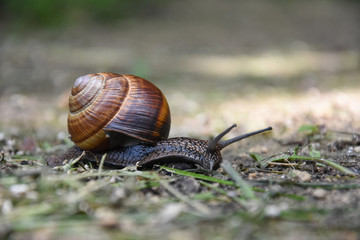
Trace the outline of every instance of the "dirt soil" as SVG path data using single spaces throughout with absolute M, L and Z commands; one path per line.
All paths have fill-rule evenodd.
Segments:
M 207 5 L 185 1 L 170 4 L 165 12 L 157 18 L 128 20 L 113 26 L 79 26 L 58 30 L 40 30 L 24 33 L 16 33 L 3 26 L 0 42 L 0 195 L 1 215 L 0 238 L 17 239 L 74 239 L 110 239 L 118 237 L 133 239 L 162 236 L 169 239 L 360 239 L 360 227 L 360 96 L 360 6 L 354 1 L 315 1 L 311 4 L 301 1 L 268 3 L 267 1 L 220 4 L 216 1 L 209 1 Z M 104 71 L 138 74 L 152 81 L 165 93 L 172 111 L 172 123 L 171 136 L 186 136 L 208 139 L 236 121 L 239 125 L 228 137 L 269 126 L 273 127 L 272 133 L 256 136 L 233 145 L 223 151 L 224 162 L 229 162 L 255 194 L 254 199 L 244 197 L 245 188 L 210 182 L 212 187 L 207 186 L 193 175 L 189 177 L 163 170 L 155 172 L 160 179 L 142 175 L 133 169 L 135 177 L 121 175 L 104 177 L 106 185 L 95 176 L 75 181 L 72 176 L 97 172 L 93 169 L 77 167 L 55 171 L 47 167 L 43 157 L 63 152 L 71 146 L 66 129 L 68 91 L 76 77 L 88 73 Z M 223 167 L 213 173 L 199 171 L 203 175 L 237 182 Z M 46 197 L 43 189 L 66 200 L 68 204 Z M 347 168 L 343 169 L 323 160 L 329 160 Z M 68 189 L 77 189 L 79 195 L 71 195 Z M 25 190 L 15 190 L 13 186 L 28 186 Z M 248 153 L 255 153 L 259 161 L 254 160 Z M 35 213 L 29 210 L 33 205 L 37 207 Z M 57 206 L 49 207 L 52 200 Z M 81 193 L 80 182 L 85 190 Z M 300 158 L 291 158 L 295 154 Z

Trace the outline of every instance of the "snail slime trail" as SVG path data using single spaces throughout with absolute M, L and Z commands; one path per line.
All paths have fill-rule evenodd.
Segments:
M 136 165 L 143 168 L 150 169 L 155 165 L 168 165 L 183 169 L 199 166 L 209 170 L 216 170 L 222 161 L 221 150 L 229 145 L 248 137 L 271 130 L 271 127 L 244 134 L 225 141 L 220 140 L 235 127 L 235 123 L 210 141 L 184 137 L 168 138 L 171 120 L 169 106 L 164 95 L 155 85 L 140 77 L 132 75 L 124 75 L 105 72 L 106 73 L 89 74 L 78 78 L 75 82 L 69 98 L 68 129 L 71 139 L 76 144 L 62 155 L 47 158 L 48 165 L 52 167 L 62 165 L 67 160 L 73 159 L 81 156 L 82 161 L 98 164 L 102 157 L 107 152 L 104 165 L 111 168 L 121 168 L 132 165 Z

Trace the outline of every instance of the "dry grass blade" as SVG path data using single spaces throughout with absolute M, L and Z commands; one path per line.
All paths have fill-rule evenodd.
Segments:
M 168 184 L 169 183 L 163 180 L 159 180 L 160 184 L 168 191 L 175 196 L 175 197 L 184 202 L 194 209 L 197 210 L 200 214 L 205 215 L 209 215 L 211 212 L 209 208 L 202 204 L 198 202 L 190 200 L 190 199 L 179 191 Z
M 98 178 L 100 179 L 101 178 L 101 174 L 103 169 L 104 164 L 107 154 L 106 152 L 102 157 L 100 163 L 98 171 Z
M 286 159 L 291 160 L 298 160 L 311 161 L 328 165 L 346 174 L 353 176 L 356 176 L 359 175 L 348 168 L 341 166 L 341 165 L 330 160 L 317 157 L 313 157 L 301 156 L 295 154 Z
M 261 167 L 264 168 L 268 165 L 279 165 L 292 167 L 298 165 L 290 162 L 293 161 L 309 161 L 328 165 L 348 175 L 353 176 L 359 176 L 359 174 L 346 167 L 342 166 L 339 164 L 331 160 L 322 158 L 317 154 L 313 156 L 304 156 L 296 154 L 297 153 L 291 154 L 287 154 L 283 153 L 279 155 L 278 155 L 268 158 L 266 158 L 258 154 L 250 154 L 251 157 L 260 164 Z
M 200 181 L 201 184 L 227 197 L 232 199 L 233 201 L 237 203 L 241 206 L 246 207 L 246 204 L 244 200 L 238 197 L 228 193 L 228 192 L 221 188 L 215 186 L 206 182 L 202 181 Z

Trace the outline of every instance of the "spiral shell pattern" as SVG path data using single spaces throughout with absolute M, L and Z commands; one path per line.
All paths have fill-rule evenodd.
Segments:
M 154 85 L 145 79 L 132 75 L 123 75 L 111 73 L 97 73 L 79 77 L 74 84 L 69 99 L 68 128 L 69 133 L 73 142 L 83 150 L 100 151 L 115 148 L 119 146 L 127 146 L 136 144 L 140 142 L 146 142 L 150 144 L 167 138 L 170 130 L 170 110 L 166 99 L 160 90 Z

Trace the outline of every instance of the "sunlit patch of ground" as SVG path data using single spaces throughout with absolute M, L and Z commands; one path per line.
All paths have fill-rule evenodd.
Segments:
M 216 77 L 220 80 L 226 81 L 226 79 L 244 75 L 251 76 L 255 78 L 279 78 L 283 81 L 291 81 L 291 79 L 300 75 L 320 72 L 327 75 L 333 74 L 337 72 L 352 71 L 358 67 L 359 57 L 357 52 L 320 52 L 308 50 L 297 50 L 295 46 L 294 49 L 285 52 L 273 51 L 269 51 L 262 54 L 254 55 L 245 55 L 231 56 L 225 55 L 221 56 L 213 55 L 208 56 L 196 54 L 180 57 L 180 61 L 174 61 L 180 63 L 175 65 L 178 71 L 182 70 L 185 73 L 190 72 L 206 76 Z

